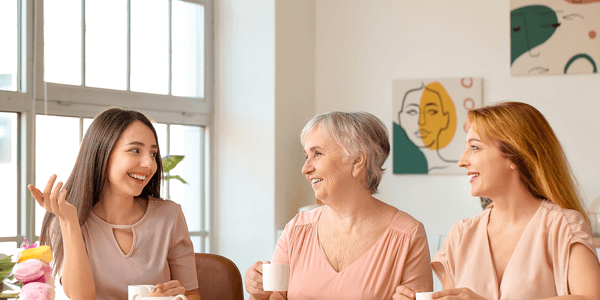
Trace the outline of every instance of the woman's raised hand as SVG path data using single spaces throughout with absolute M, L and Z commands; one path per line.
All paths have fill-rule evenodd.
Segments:
M 250 294 L 250 299 L 269 299 L 272 292 L 268 292 L 264 291 L 263 286 L 262 265 L 264 264 L 260 261 L 256 261 L 246 272 L 246 275 L 244 279 L 246 287 L 246 291 Z M 268 261 L 264 263 L 269 263 Z
M 66 201 L 67 190 L 60 190 L 63 186 L 63 182 L 58 182 L 54 188 L 54 184 L 57 177 L 54 173 L 50 178 L 43 192 L 43 193 L 33 185 L 29 183 L 28 187 L 34 199 L 45 209 L 49 212 L 55 214 L 61 221 L 66 220 L 72 220 L 76 221 L 78 220 L 76 207 Z

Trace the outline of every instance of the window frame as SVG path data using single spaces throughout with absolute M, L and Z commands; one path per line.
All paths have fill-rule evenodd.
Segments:
M 20 17 L 19 32 L 19 62 L 17 91 L 0 91 L 0 111 L 17 113 L 19 121 L 16 140 L 18 144 L 17 193 L 17 237 L 0 237 L 0 242 L 16 242 L 20 245 L 26 237 L 31 243 L 39 238 L 35 236 L 35 201 L 27 190 L 26 185 L 35 182 L 35 116 L 39 114 L 85 118 L 93 118 L 101 111 L 107 108 L 117 106 L 142 112 L 149 115 L 158 123 L 200 126 L 204 127 L 205 142 L 201 154 L 204 164 L 203 176 L 201 184 L 202 201 L 200 205 L 201 231 L 189 232 L 193 236 L 201 236 L 201 252 L 210 252 L 212 226 L 212 194 L 211 190 L 213 141 L 211 132 L 213 120 L 213 20 L 213 0 L 180 0 L 187 2 L 204 5 L 204 98 L 194 98 L 87 87 L 44 82 L 44 55 L 43 0 L 17 0 Z

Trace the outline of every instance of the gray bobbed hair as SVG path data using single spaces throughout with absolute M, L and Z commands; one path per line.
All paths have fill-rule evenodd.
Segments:
M 383 122 L 372 114 L 365 112 L 346 112 L 335 111 L 316 115 L 305 125 L 300 134 L 301 141 L 303 145 L 306 137 L 316 129 L 320 129 L 321 133 L 327 138 L 331 140 L 344 149 L 344 161 L 348 161 L 359 157 L 359 152 L 364 152 L 366 157 L 366 179 L 363 185 L 371 191 L 371 195 L 377 193 L 377 189 L 385 169 L 382 167 L 390 152 L 390 145 L 387 129 Z

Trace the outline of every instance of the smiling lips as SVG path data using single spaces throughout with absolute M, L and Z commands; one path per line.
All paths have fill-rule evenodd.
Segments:
M 479 173 L 469 172 L 468 175 L 470 179 L 470 183 L 471 183 L 479 177 Z
M 146 177 L 147 177 L 146 175 L 136 174 L 132 174 L 128 173 L 129 177 L 130 177 L 137 180 L 142 182 L 145 181 Z

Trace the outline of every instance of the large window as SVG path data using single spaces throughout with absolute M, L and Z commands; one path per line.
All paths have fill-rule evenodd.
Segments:
M 210 150 L 209 130 L 212 118 L 211 79 L 211 18 L 211 0 L 48 0 L 38 1 L 4 0 L 0 2 L 0 39 L 7 42 L 0 49 L 0 189 L 4 191 L 1 205 L 4 217 L 0 231 L 0 253 L 16 247 L 26 237 L 34 242 L 39 237 L 44 210 L 35 204 L 25 186 L 30 183 L 43 188 L 51 174 L 56 174 L 64 182 L 69 176 L 79 149 L 79 144 L 93 118 L 104 109 L 115 106 L 141 111 L 154 120 L 162 155 L 185 155 L 184 160 L 170 173 L 186 179 L 187 185 L 175 180 L 165 181 L 163 196 L 182 205 L 196 253 L 210 251 L 210 222 L 209 165 Z
M 17 79 L 19 45 L 18 34 L 19 25 L 18 20 L 18 8 L 16 0 L 5 0 L 0 2 L 0 39 L 2 42 L 2 47 L 0 47 L 0 90 L 11 91 L 16 91 L 17 89 L 16 83 Z

